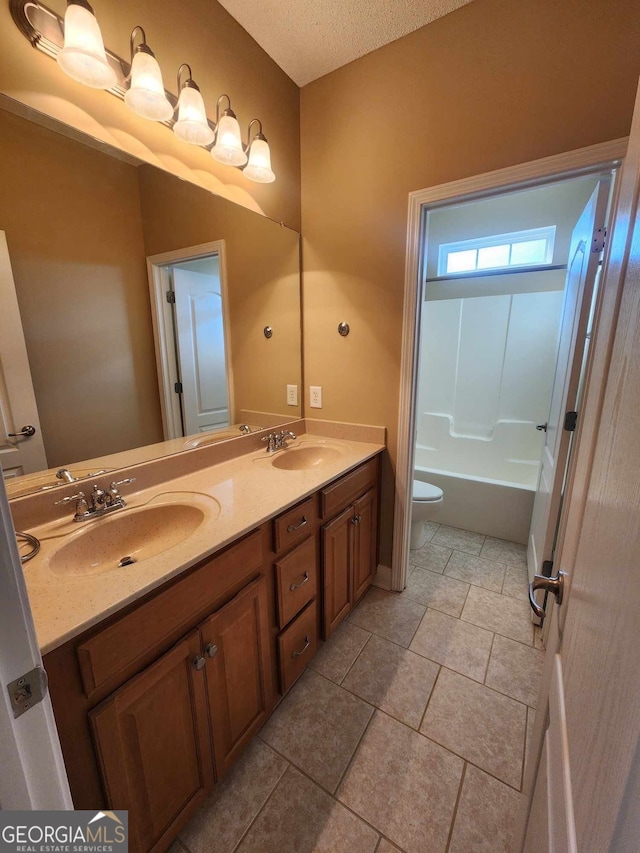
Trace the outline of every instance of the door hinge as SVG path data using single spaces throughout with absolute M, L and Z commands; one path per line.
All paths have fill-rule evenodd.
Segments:
M 18 718 L 43 699 L 47 691 L 47 674 L 42 667 L 38 666 L 7 685 L 14 717 Z
M 183 393 L 183 384 L 180 382 L 175 382 L 174 385 L 174 389 L 175 393 L 179 394 Z
M 607 233 L 606 228 L 602 227 L 595 230 L 593 234 L 591 252 L 598 254 L 602 252 L 605 246 Z
M 564 426 L 564 430 L 569 431 L 575 431 L 577 422 L 578 413 L 575 411 L 569 411 L 565 413 Z
M 175 292 L 171 290 L 167 290 L 169 291 L 166 291 L 166 299 L 167 303 L 171 304 L 175 304 L 176 301 Z

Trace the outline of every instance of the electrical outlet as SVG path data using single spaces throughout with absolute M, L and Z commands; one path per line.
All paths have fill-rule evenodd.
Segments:
M 322 386 L 310 386 L 310 408 L 322 408 Z
M 292 406 L 298 406 L 298 385 L 287 385 L 287 405 Z

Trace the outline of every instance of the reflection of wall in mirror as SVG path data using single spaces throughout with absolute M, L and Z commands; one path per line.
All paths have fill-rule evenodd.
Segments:
M 239 315 L 233 335 L 238 339 L 240 389 L 235 407 L 297 416 L 299 410 L 286 407 L 285 384 L 300 382 L 298 235 L 260 216 L 148 166 L 139 168 L 0 110 L 0 227 L 6 231 L 49 465 L 57 466 L 163 440 L 145 259 L 146 255 L 176 248 L 176 242 L 159 246 L 156 237 L 163 222 L 167 232 L 179 234 L 185 246 L 227 235 L 218 233 L 218 223 L 241 227 L 235 211 L 245 214 L 244 227 L 256 227 L 256 250 L 249 247 L 249 237 L 238 235 L 234 245 L 243 257 L 230 265 L 231 289 L 237 281 L 238 293 L 232 297 Z M 287 350 L 292 378 L 283 381 L 278 399 L 269 400 L 266 391 L 272 385 L 245 375 L 250 367 L 272 373 L 264 363 L 277 349 L 268 352 L 246 329 L 248 319 L 277 327 L 271 309 L 276 295 L 264 291 L 281 279 L 290 283 L 290 299 L 282 301 L 288 328 L 296 327 L 295 341 Z M 194 210 L 192 235 L 184 218 L 184 208 Z M 154 206 L 152 226 L 143 222 L 142 211 Z M 278 240 L 283 233 L 289 238 L 287 248 Z M 252 387 L 260 389 L 256 399 L 250 397 Z M 254 297 L 250 287 L 259 280 Z M 259 273 L 273 263 L 272 272 Z M 287 258 L 277 257 L 277 251 L 286 252 Z M 227 212 L 216 214 L 217 204 Z M 194 233 L 207 233 L 203 241 Z M 190 193 L 198 193 L 192 205 Z M 295 257 L 295 266 L 286 266 Z

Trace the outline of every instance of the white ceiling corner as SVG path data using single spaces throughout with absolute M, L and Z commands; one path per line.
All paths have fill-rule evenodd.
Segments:
M 222 5 L 288 75 L 300 86 L 304 85 L 467 4 L 470 0 L 320 0 L 220 0 Z

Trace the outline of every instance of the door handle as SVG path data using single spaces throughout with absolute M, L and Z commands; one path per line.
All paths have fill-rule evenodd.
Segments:
M 536 425 L 536 430 L 541 431 L 547 432 L 548 424 L 548 422 L 543 423 L 545 424 L 540 424 Z
M 558 605 L 562 604 L 564 588 L 564 579 L 566 575 L 563 571 L 559 571 L 556 577 L 547 577 L 536 574 L 529 586 L 529 599 L 530 605 L 535 615 L 544 621 L 545 611 L 537 602 L 534 595 L 535 591 L 541 589 L 551 593 L 555 596 Z
M 8 436 L 11 437 L 32 437 L 36 432 L 36 428 L 31 425 L 26 425 L 21 428 L 20 432 L 16 433 L 9 433 Z

